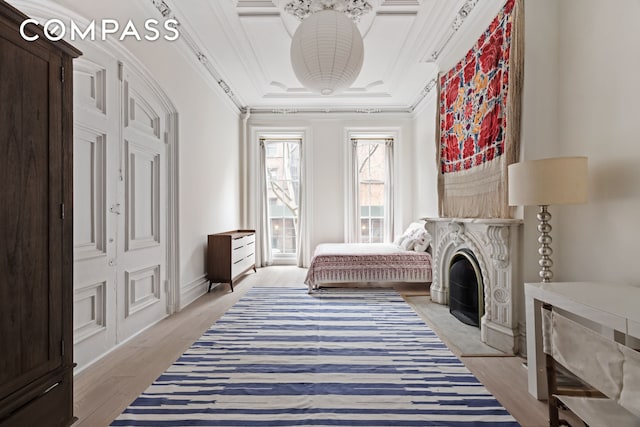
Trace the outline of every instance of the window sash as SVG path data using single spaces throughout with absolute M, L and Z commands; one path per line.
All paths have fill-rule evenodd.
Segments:
M 261 138 L 260 143 L 265 166 L 263 174 L 264 185 L 263 189 L 265 198 L 267 202 L 263 211 L 265 218 L 267 259 L 274 260 L 295 260 L 298 256 L 300 241 L 299 235 L 301 194 L 302 177 L 300 175 L 302 164 L 302 139 L 271 139 Z M 285 165 L 287 144 L 297 144 L 297 165 Z M 288 176 L 279 169 L 287 167 L 294 172 Z M 286 204 L 285 200 L 296 207 L 297 214 Z M 277 160 L 268 166 L 270 160 Z M 282 163 L 278 164 L 277 159 L 282 159 Z
M 392 241 L 393 221 L 393 138 L 351 138 L 352 147 L 351 154 L 351 176 L 352 186 L 351 229 L 348 234 L 351 242 L 370 242 L 375 241 L 388 242 Z M 370 173 L 362 179 L 360 170 L 362 166 L 361 161 L 365 160 L 359 157 L 361 147 L 375 144 L 384 149 L 384 181 L 378 177 L 372 178 Z M 383 215 L 372 215 L 372 209 L 377 210 L 374 205 L 362 205 L 361 191 L 362 183 L 367 187 L 369 204 L 371 201 L 371 191 L 373 186 L 383 184 Z M 366 161 L 370 164 L 366 166 L 371 167 L 371 156 Z M 365 208 L 368 215 L 363 215 Z M 375 199 L 380 199 L 379 193 Z M 379 221 L 382 217 L 382 227 Z

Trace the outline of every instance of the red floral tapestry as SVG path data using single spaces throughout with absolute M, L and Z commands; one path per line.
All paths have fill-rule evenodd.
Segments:
M 507 0 L 502 9 L 462 60 L 448 72 L 440 76 L 439 145 L 440 193 L 440 214 L 444 217 L 477 217 L 481 218 L 510 217 L 510 212 L 506 198 L 506 166 L 517 159 L 519 139 L 520 92 L 522 68 L 522 48 L 518 29 L 522 7 L 521 0 Z

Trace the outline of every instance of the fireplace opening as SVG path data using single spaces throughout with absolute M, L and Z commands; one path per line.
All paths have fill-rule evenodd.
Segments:
M 449 309 L 450 313 L 462 322 L 476 327 L 480 327 L 480 319 L 484 313 L 484 303 L 482 275 L 477 260 L 471 251 L 467 249 L 461 249 L 452 256 L 449 268 Z

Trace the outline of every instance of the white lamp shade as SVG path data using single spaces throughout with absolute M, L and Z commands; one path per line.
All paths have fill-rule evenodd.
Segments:
M 293 37 L 290 52 L 292 65 L 296 76 L 302 85 L 312 91 L 326 95 L 330 95 L 341 91 L 351 86 L 359 74 L 362 67 L 364 56 L 364 49 L 362 37 L 355 23 L 344 14 L 331 9 L 327 9 L 314 13 L 301 22 Z
M 509 205 L 548 205 L 585 203 L 587 199 L 587 157 L 562 157 L 528 161 L 508 165 L 508 178 L 509 186 L 508 191 Z

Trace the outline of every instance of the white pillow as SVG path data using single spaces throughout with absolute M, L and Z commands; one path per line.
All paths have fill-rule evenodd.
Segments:
M 402 242 L 400 246 L 403 250 L 407 250 L 408 251 L 413 250 L 416 242 L 416 239 L 411 237 L 406 237 Z
M 422 252 L 427 251 L 430 246 L 432 242 L 432 239 L 429 233 L 426 230 L 420 235 L 419 239 L 415 242 L 413 250 L 417 252 Z
M 403 242 L 407 239 L 410 238 L 412 233 L 413 233 L 414 229 L 410 227 L 406 229 L 403 233 L 394 239 L 393 243 L 398 246 L 402 246 Z
M 419 241 L 414 245 L 414 251 L 419 252 L 423 252 L 427 251 L 430 246 L 431 241 L 426 241 L 426 239 L 423 239 Z
M 422 223 L 412 222 L 408 227 L 403 233 L 395 239 L 393 243 L 400 247 L 401 249 L 406 250 L 413 250 L 416 243 L 420 238 L 422 234 L 426 232 Z
M 403 242 L 408 236 L 401 234 L 394 239 L 393 244 L 395 244 L 397 246 L 401 246 Z

